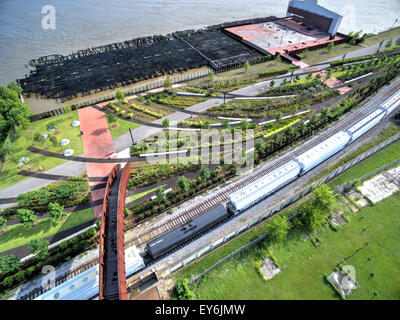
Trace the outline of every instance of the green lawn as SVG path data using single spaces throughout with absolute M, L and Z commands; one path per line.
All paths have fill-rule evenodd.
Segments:
M 352 181 L 389 163 L 400 158 L 400 141 L 395 142 L 384 149 L 377 153 L 373 155 L 366 161 L 364 161 L 359 164 L 332 181 L 328 183 L 331 188 L 335 188 L 337 186 L 345 184 Z
M 110 132 L 113 139 L 129 131 L 129 127 L 132 130 L 136 128 L 140 127 L 140 125 L 135 123 L 116 118 L 116 121 L 110 124 L 110 123 L 107 119 L 107 121 L 109 125 Z
M 257 76 L 259 72 L 281 69 L 292 67 L 292 65 L 286 62 L 279 61 L 275 59 L 276 60 L 268 61 L 263 63 L 252 65 L 248 71 L 243 68 L 236 69 L 228 71 L 215 74 L 213 82 L 233 80 L 237 78 L 244 80 L 253 79 L 260 80 L 262 79 Z M 188 86 L 196 86 L 207 85 L 210 81 L 209 77 L 205 77 L 197 79 L 186 82 Z M 262 80 L 268 79 L 267 78 L 263 78 Z
M 26 148 L 33 144 L 38 148 L 54 152 L 63 153 L 65 150 L 70 148 L 74 150 L 74 155 L 78 155 L 83 154 L 83 149 L 80 132 L 80 127 L 72 127 L 71 125 L 74 120 L 79 120 L 78 111 L 73 111 L 68 113 L 42 120 L 31 123 L 28 129 L 18 129 L 15 135 L 15 140 L 13 144 L 4 169 L 0 176 L 0 189 L 6 188 L 27 178 L 17 174 L 22 169 L 39 172 L 39 165 L 46 171 L 66 161 L 64 160 L 45 156 L 27 151 Z M 34 133 L 45 133 L 56 136 L 58 140 L 58 146 L 53 146 L 49 138 L 42 142 L 34 141 Z M 21 157 L 28 157 L 31 161 L 18 170 L 18 162 Z M 47 131 L 47 127 L 50 122 L 55 122 L 57 125 L 57 129 L 51 132 Z M 60 146 L 60 141 L 65 138 L 69 139 L 70 143 L 65 146 Z
M 22 224 L 17 224 L 9 227 L 9 231 L 0 235 L 0 253 L 28 243 L 30 241 L 36 239 L 41 239 L 82 224 L 86 222 L 94 219 L 94 215 L 93 208 L 90 208 L 67 214 L 67 218 L 64 222 L 52 223 L 49 218 L 40 219 L 37 226 L 29 228 L 25 228 Z
M 350 223 L 344 225 L 336 232 L 329 229 L 318 234 L 321 243 L 316 247 L 309 241 L 305 241 L 300 237 L 301 232 L 297 230 L 290 232 L 288 240 L 285 244 L 270 244 L 270 251 L 277 262 L 282 271 L 272 279 L 264 281 L 257 272 L 254 264 L 262 260 L 254 247 L 235 257 L 211 272 L 197 284 L 194 290 L 196 299 L 340 299 L 336 293 L 324 279 L 324 275 L 331 273 L 338 264 L 353 265 L 356 271 L 356 279 L 359 287 L 348 299 L 400 299 L 400 283 L 392 280 L 400 277 L 400 253 L 397 246 L 400 241 L 400 235 L 398 231 L 400 224 L 398 217 L 400 210 L 400 195 L 399 193 L 370 207 L 349 215 Z M 191 273 L 195 274 L 199 271 L 194 263 L 177 274 L 176 278 L 181 278 Z M 375 291 L 379 292 L 378 296 L 372 295 Z M 375 277 L 371 278 L 371 273 L 376 273 Z
M 383 40 L 386 40 L 393 39 L 400 36 L 400 27 L 396 27 L 396 28 L 380 33 L 382 34 L 375 35 L 366 39 L 364 43 L 364 44 L 368 46 L 379 42 Z
M 330 52 L 327 48 L 323 48 L 310 51 L 306 51 L 298 55 L 303 59 L 301 61 L 307 64 L 311 65 L 319 63 L 336 57 L 343 56 L 343 54 L 351 52 L 363 48 L 357 45 L 352 45 L 348 43 L 342 43 L 344 44 L 335 45 Z

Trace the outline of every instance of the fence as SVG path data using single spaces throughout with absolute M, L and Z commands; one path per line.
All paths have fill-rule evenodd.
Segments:
M 171 80 L 173 84 L 181 83 L 187 81 L 207 76 L 211 70 L 209 69 L 205 69 L 185 74 L 172 76 Z M 123 91 L 126 96 L 132 95 L 164 87 L 164 80 L 159 80 L 153 82 L 130 89 Z M 115 99 L 115 94 L 109 94 L 104 96 L 82 102 L 78 104 L 72 104 L 71 110 L 74 110 L 106 101 Z M 61 107 L 61 108 L 38 114 L 36 114 L 30 117 L 30 121 L 33 122 L 43 119 L 58 115 L 63 114 L 69 111 L 66 107 Z
M 160 270 L 161 278 L 164 278 L 171 273 L 197 259 L 206 253 L 209 252 L 254 226 L 259 223 L 284 209 L 310 193 L 318 183 L 326 183 L 334 179 L 349 169 L 355 166 L 367 158 L 381 150 L 396 141 L 400 139 L 400 134 L 398 134 L 380 144 L 369 151 L 359 156 L 345 165 L 306 188 L 305 188 L 292 197 L 282 201 L 276 206 L 271 209 L 269 208 L 265 211 L 261 212 L 258 216 L 244 224 L 227 233 L 222 237 L 216 240 L 209 245 L 188 256 L 184 257 L 173 265 Z M 198 279 L 208 272 L 214 269 L 231 258 L 232 256 L 236 255 L 250 247 L 266 239 L 267 235 L 265 234 L 260 237 L 250 242 L 224 258 L 195 278 L 196 281 Z
M 358 179 L 361 181 L 362 181 L 371 177 L 397 164 L 398 163 L 400 163 L 400 158 L 398 159 L 393 161 L 371 172 L 365 175 Z

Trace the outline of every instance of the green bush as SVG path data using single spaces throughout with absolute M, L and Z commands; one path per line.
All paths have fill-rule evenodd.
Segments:
M 291 70 L 288 68 L 284 68 L 286 69 L 280 69 L 268 71 L 259 72 L 258 75 L 260 78 L 265 77 L 267 77 L 275 75 L 280 75 L 288 73 Z
M 191 300 L 194 298 L 194 294 L 193 293 L 190 289 L 188 285 L 188 280 L 186 279 L 177 281 L 175 287 L 175 294 L 179 301 L 180 300 Z

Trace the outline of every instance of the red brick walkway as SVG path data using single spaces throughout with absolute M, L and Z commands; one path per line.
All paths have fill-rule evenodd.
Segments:
M 91 107 L 87 107 L 78 110 L 81 130 L 83 132 L 82 139 L 85 157 L 106 158 L 116 152 L 105 115 L 106 114 Z M 87 163 L 86 165 L 88 177 L 98 177 L 107 176 L 112 168 L 116 164 L 110 163 L 103 164 L 101 163 Z M 94 201 L 105 198 L 104 197 L 105 188 L 91 191 L 92 201 Z M 95 217 L 98 218 L 101 214 L 102 205 L 99 205 L 94 208 Z M 105 182 L 89 182 L 91 188 L 92 187 Z
M 331 76 L 330 78 L 325 81 L 325 83 L 328 87 L 333 88 L 338 86 L 343 85 L 343 82 Z M 338 89 L 341 95 L 351 90 L 351 88 L 347 86 L 345 86 Z M 326 75 L 326 73 L 324 72 L 315 72 L 317 73 L 313 73 L 314 78 L 317 74 L 320 74 L 322 77 L 322 79 L 325 79 Z

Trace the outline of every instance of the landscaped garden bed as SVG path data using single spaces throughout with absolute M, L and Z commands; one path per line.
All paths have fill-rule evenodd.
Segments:
M 234 175 L 236 170 L 236 165 L 229 165 L 223 166 L 221 165 L 212 170 L 206 175 L 201 172 L 198 177 L 191 179 L 181 176 L 178 180 L 178 185 L 170 192 L 164 195 L 164 200 L 158 197 L 154 200 L 149 199 L 141 202 L 133 206 L 130 210 L 134 214 L 130 214 L 126 220 L 126 227 L 131 228 L 144 220 L 162 213 L 162 212 L 167 211 L 173 207 L 201 193 L 205 190 L 209 189 L 228 179 Z

